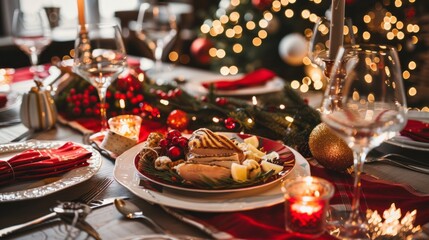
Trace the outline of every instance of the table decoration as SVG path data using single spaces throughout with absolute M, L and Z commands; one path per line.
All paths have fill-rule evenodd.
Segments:
M 134 115 L 121 115 L 110 118 L 108 121 L 108 124 L 111 131 L 123 136 L 131 139 L 136 141 L 136 143 L 139 139 L 140 127 L 141 127 L 142 119 L 140 116 Z
M 46 90 L 42 90 L 40 86 L 34 87 L 27 93 L 22 96 L 22 102 L 20 108 L 20 117 L 23 124 L 28 128 L 32 130 L 46 130 L 50 129 L 55 126 L 57 119 L 57 112 L 56 108 L 55 103 L 51 95 L 50 91 Z
M 333 133 L 325 123 L 321 123 L 314 128 L 310 134 L 309 139 L 309 146 L 312 156 L 322 165 L 328 169 L 339 171 L 343 171 L 352 166 L 353 164 L 353 153 L 352 151 L 345 142 L 345 141 Z
M 138 115 L 143 118 L 142 132 L 146 132 L 144 136 L 155 129 L 149 129 L 150 122 L 155 122 L 165 126 L 169 116 L 176 114 L 175 110 L 179 110 L 186 114 L 186 118 L 190 120 L 185 130 L 193 130 L 203 127 L 216 131 L 226 131 L 243 132 L 274 139 L 281 139 L 289 146 L 296 147 L 304 155 L 309 156 L 308 143 L 308 137 L 311 131 L 320 121 L 319 113 L 308 105 L 294 90 L 287 86 L 276 96 L 258 97 L 258 106 L 254 105 L 245 100 L 234 97 L 222 97 L 218 95 L 211 89 L 207 95 L 197 98 L 184 91 L 180 86 L 170 85 L 157 85 L 141 71 L 131 67 L 129 71 L 129 75 L 119 76 L 118 80 L 109 87 L 106 93 L 106 100 L 110 116 L 115 116 L 121 113 Z M 80 77 L 73 75 L 74 80 L 59 93 L 55 103 L 63 110 L 61 114 L 69 121 L 79 121 L 90 122 L 84 119 L 98 116 L 96 89 L 84 82 Z M 125 107 L 120 109 L 119 104 L 120 98 L 124 101 Z M 91 127 L 96 132 L 99 128 L 95 122 Z M 173 126 L 181 130 L 183 126 Z M 170 117 L 170 127 L 172 122 Z
M 106 150 L 110 152 L 109 155 L 110 156 L 114 158 L 118 156 L 127 150 L 137 144 L 137 140 L 126 137 L 115 132 L 109 130 L 106 134 L 106 135 L 101 142 L 97 141 L 92 142 L 98 146 L 96 147 L 101 147 L 101 149 Z
M 314 238 L 318 237 L 324 233 L 327 219 L 327 214 L 329 207 L 329 201 L 334 193 L 334 186 L 329 182 L 323 179 L 315 177 L 302 177 L 304 178 L 290 179 L 284 182 L 282 186 L 282 190 L 285 196 L 285 229 L 301 237 Z
M 398 239 L 412 239 L 413 235 L 420 231 L 421 229 L 420 225 L 414 226 L 414 222 L 416 217 L 417 211 L 415 210 L 408 212 L 402 217 L 401 213 L 401 209 L 397 209 L 394 203 L 392 203 L 389 209 L 384 210 L 382 216 L 379 215 L 377 210 L 373 211 L 368 209 L 366 214 L 368 219 L 371 238 L 376 240 L 387 239 L 393 240 Z

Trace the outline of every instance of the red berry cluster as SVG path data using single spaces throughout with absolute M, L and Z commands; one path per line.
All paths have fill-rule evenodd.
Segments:
M 167 133 L 165 138 L 161 140 L 160 140 L 159 144 L 161 148 L 162 154 L 163 154 L 169 157 L 173 161 L 185 158 L 185 154 L 187 150 L 188 146 L 188 139 L 182 135 L 179 131 L 175 130 L 172 130 Z
M 82 92 L 77 91 L 75 88 L 71 88 L 67 97 L 67 101 L 72 111 L 72 114 L 76 116 L 83 115 L 91 116 L 94 115 L 99 115 L 100 113 L 98 102 L 99 100 L 97 96 L 97 92 L 95 88 L 91 85 Z M 108 104 L 105 106 L 108 107 Z
M 126 113 L 138 115 L 142 112 L 141 106 L 140 106 L 144 99 L 141 83 L 130 75 L 118 78 L 106 92 L 106 106 L 108 116 L 115 116 L 122 113 Z M 100 105 L 97 91 L 95 87 L 87 83 L 85 84 L 75 85 L 67 94 L 65 99 L 67 103 L 67 109 L 66 113 L 69 113 L 70 117 L 88 116 L 88 117 L 100 115 Z M 119 103 L 122 99 L 125 103 L 125 107 L 123 110 Z

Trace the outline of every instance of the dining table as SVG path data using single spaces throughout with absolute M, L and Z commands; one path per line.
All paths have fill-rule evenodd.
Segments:
M 142 197 L 135 186 L 124 186 L 124 181 L 128 178 L 139 178 L 135 170 L 118 170 L 119 161 L 130 161 L 128 152 L 114 159 L 101 153 L 101 167 L 90 178 L 40 197 L 25 197 L 15 200 L 11 199 L 0 202 L 0 229 L 23 223 L 50 213 L 55 206 L 62 202 L 72 201 L 105 178 L 115 180 L 96 199 L 125 197 L 140 208 L 146 216 L 150 218 L 173 235 L 187 239 L 298 239 L 284 229 L 284 213 L 282 201 L 271 204 L 259 205 L 241 210 L 238 206 L 236 210 L 193 209 L 186 205 L 182 210 L 180 206 L 163 206 L 164 201 L 156 202 L 157 198 Z M 369 208 L 375 206 L 379 209 L 386 209 L 393 203 L 403 209 L 402 214 L 415 208 L 417 212 L 416 224 L 423 225 L 429 222 L 429 175 L 379 161 L 375 163 L 369 163 L 364 166 L 364 180 L 363 184 L 364 198 L 362 205 Z M 158 234 L 146 221 L 126 219 L 112 204 L 91 211 L 85 219 L 100 235 L 102 239 L 141 239 Z M 43 142 L 56 141 L 73 142 L 79 144 L 87 143 L 81 130 L 64 121 L 58 121 L 54 128 L 42 131 L 30 132 L 22 123 L 18 122 L 0 127 L 0 146 L 11 144 L 39 141 Z M 6 236 L 5 239 L 65 239 L 68 233 L 66 224 L 61 221 L 53 221 L 30 229 Z M 352 182 L 352 178 L 349 173 L 339 173 L 323 168 L 314 158 L 301 158 L 301 163 L 306 170 L 301 174 L 322 177 L 335 184 L 337 193 L 346 189 L 350 192 L 350 186 L 342 181 Z M 196 95 L 201 94 L 198 82 L 219 76 L 209 71 L 182 66 L 173 66 L 171 70 L 164 73 L 164 78 L 183 78 L 190 83 L 183 87 Z M 401 148 L 401 146 L 384 143 L 376 149 L 385 153 L 400 153 L 414 158 L 428 161 L 428 149 L 417 150 Z M 18 99 L 18 103 L 0 113 L 0 123 L 19 119 L 20 104 Z M 32 81 L 21 76 L 19 81 L 12 81 L 11 85 L 12 91 L 22 94 L 28 91 L 32 86 Z M 206 231 L 173 216 L 172 211 L 191 217 L 205 226 Z M 300 93 L 314 107 L 321 103 L 321 92 Z M 333 204 L 345 204 L 350 199 L 350 195 L 339 194 Z M 76 239 L 88 239 L 87 234 L 81 233 Z M 335 239 L 327 234 L 323 234 L 320 239 Z M 217 235 L 209 231 L 210 226 L 217 229 Z M 27 69 L 15 69 L 17 75 Z M 5 189 L 0 186 L 0 195 L 4 194 Z M 273 94 L 270 90 L 265 93 L 257 92 L 257 94 Z M 201 194 L 201 201 L 204 201 L 205 194 Z M 137 144 L 133 151 L 140 150 Z M 162 192 L 156 192 L 157 196 L 162 196 Z M 145 186 L 136 186 L 142 190 Z M 26 136 L 21 139 L 16 139 L 21 136 Z

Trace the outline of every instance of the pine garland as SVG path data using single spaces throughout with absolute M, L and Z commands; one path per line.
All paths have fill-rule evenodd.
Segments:
M 125 98 L 124 100 L 134 99 L 136 95 L 142 95 L 144 99 L 138 102 L 127 102 L 127 108 L 122 109 L 122 113 L 139 114 L 147 118 L 165 123 L 168 116 L 174 110 L 183 110 L 190 119 L 188 129 L 193 130 L 203 127 L 208 128 L 214 131 L 243 132 L 281 141 L 290 146 L 299 150 L 305 157 L 310 156 L 307 142 L 311 131 L 320 121 L 319 113 L 309 106 L 305 102 L 293 89 L 286 85 L 283 90 L 278 93 L 258 97 L 258 105 L 254 105 L 247 100 L 234 97 L 219 97 L 211 88 L 207 95 L 202 98 L 192 96 L 175 84 L 163 85 L 155 85 L 149 78 L 142 82 L 138 81 L 137 72 L 131 71 L 133 83 L 127 82 L 134 88 L 133 96 Z M 59 95 L 56 101 L 57 107 L 65 113 L 75 113 L 77 106 L 67 100 L 72 94 L 77 95 L 79 91 L 85 92 L 89 85 L 82 79 L 74 74 L 73 80 Z M 116 114 L 121 113 L 117 99 L 110 97 L 108 101 L 109 105 L 108 114 Z M 118 85 L 123 83 L 120 78 L 109 89 L 111 96 L 116 96 L 121 90 Z M 224 121 L 229 118 L 236 122 L 236 126 L 232 128 L 227 126 Z M 87 116 L 89 114 L 73 115 L 68 114 L 68 118 Z M 145 106 L 149 106 L 153 112 L 149 114 L 145 113 Z M 89 94 L 96 96 L 96 90 Z

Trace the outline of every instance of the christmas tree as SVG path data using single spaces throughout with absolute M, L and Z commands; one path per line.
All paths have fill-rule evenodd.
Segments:
M 201 38 L 197 39 L 201 44 L 195 46 L 191 51 L 199 60 L 205 58 L 204 62 L 210 62 L 211 69 L 225 75 L 233 75 L 250 71 L 262 67 L 270 68 L 290 83 L 291 87 L 303 92 L 322 89 L 321 80 L 322 74 L 311 62 L 306 56 L 306 50 L 304 46 L 311 37 L 313 32 L 312 28 L 318 17 L 329 16 L 331 0 L 221 0 L 212 17 L 207 18 L 200 27 Z M 425 16 L 429 12 L 425 0 L 378 0 L 374 1 L 356 0 L 346 0 L 346 17 L 351 18 L 353 24 L 352 29 L 358 43 L 388 44 L 396 47 L 399 51 L 409 106 L 429 112 L 429 104 L 425 97 L 429 90 L 429 73 L 424 70 L 428 64 L 429 55 L 428 48 L 429 44 L 424 27 L 428 22 Z

